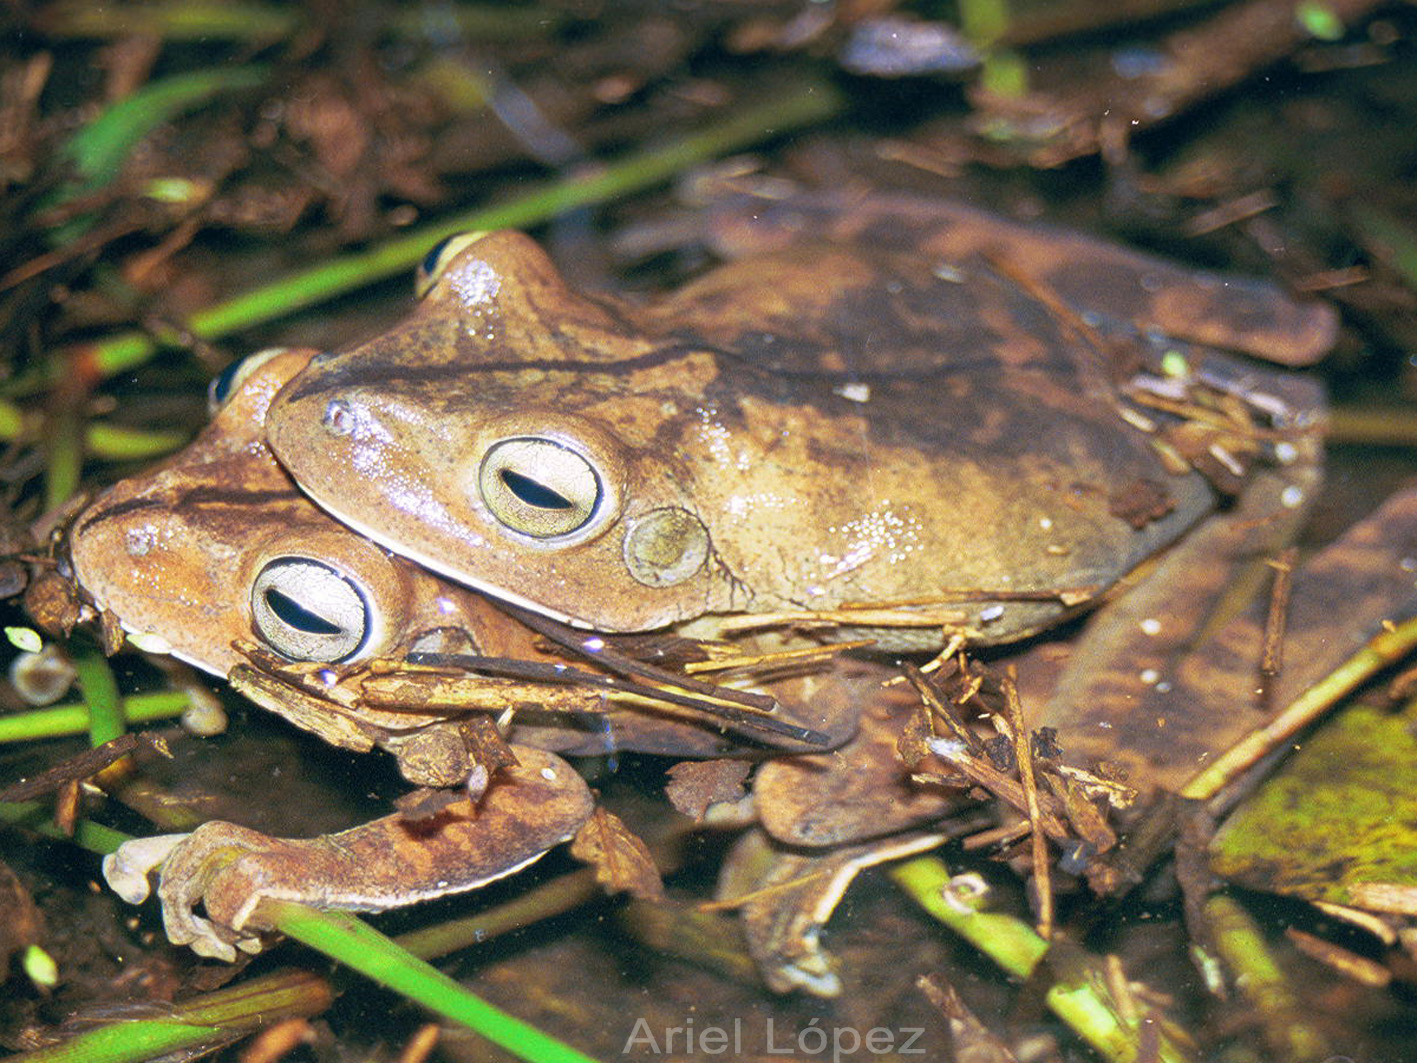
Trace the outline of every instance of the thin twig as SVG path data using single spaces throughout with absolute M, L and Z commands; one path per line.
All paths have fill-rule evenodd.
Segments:
M 1025 721 L 1014 678 L 1011 674 L 1001 680 L 1000 685 L 1005 697 L 1006 712 L 1011 728 L 1021 784 L 1025 795 L 1027 816 L 1034 828 L 1031 834 L 1031 850 L 1036 897 L 1038 906 L 1038 933 L 1045 941 L 1051 938 L 1054 916 L 1051 870 L 1047 839 L 1040 826 L 1042 817 L 1037 781 L 1035 776 L 1030 732 Z

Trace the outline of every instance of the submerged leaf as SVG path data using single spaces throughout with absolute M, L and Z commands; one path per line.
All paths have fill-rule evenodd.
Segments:
M 571 852 L 574 857 L 594 867 L 598 881 L 610 892 L 624 891 L 641 900 L 657 901 L 664 898 L 663 884 L 656 866 L 645 843 L 629 829 L 620 818 L 598 806 L 595 811 L 572 841 Z
M 1417 739 L 1413 733 L 1417 712 L 1389 713 L 1367 706 L 1353 706 L 1322 729 L 1222 827 L 1212 846 L 1212 864 L 1218 873 L 1245 886 L 1356 907 L 1372 907 L 1382 885 L 1396 897 L 1417 895 Z

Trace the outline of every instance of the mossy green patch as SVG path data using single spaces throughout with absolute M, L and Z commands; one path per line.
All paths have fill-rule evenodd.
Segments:
M 1324 725 L 1260 790 L 1225 823 L 1212 844 L 1212 864 L 1217 873 L 1239 884 L 1267 891 L 1342 904 L 1354 904 L 1353 886 L 1378 883 L 1417 889 L 1417 712 L 1391 713 L 1366 706 L 1354 706 Z

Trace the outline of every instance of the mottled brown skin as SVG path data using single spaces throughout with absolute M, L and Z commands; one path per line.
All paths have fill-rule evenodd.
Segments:
M 714 208 L 712 239 L 718 252 L 731 260 L 785 250 L 808 234 L 821 241 L 871 247 L 896 253 L 921 254 L 954 263 L 977 255 L 1045 286 L 1076 312 L 1088 315 L 1101 327 L 1152 334 L 1205 347 L 1244 353 L 1289 366 L 1309 365 L 1326 353 L 1336 338 L 1338 320 L 1328 304 L 1291 300 L 1269 282 L 1238 275 L 1197 271 L 1071 230 L 1038 222 L 1023 224 L 959 203 L 906 195 L 873 193 L 869 195 L 800 195 L 777 201 L 745 196 L 728 200 Z
M 272 448 L 303 488 L 344 522 L 448 575 L 582 625 L 612 631 L 651 629 L 711 614 L 768 613 L 922 601 L 957 608 L 977 643 L 1006 641 L 1040 630 L 1106 588 L 1209 511 L 1216 498 L 1201 474 L 1167 472 L 1148 436 L 1120 419 L 1117 384 L 1176 344 L 1134 339 L 1139 328 L 1182 326 L 1195 338 L 1262 350 L 1321 346 L 1332 333 L 1328 312 L 1297 306 L 1268 285 L 1213 280 L 1077 235 L 1034 231 L 910 201 L 848 211 L 816 239 L 729 263 L 654 305 L 633 309 L 571 291 L 532 241 L 513 233 L 491 233 L 453 258 L 408 320 L 367 344 L 314 362 L 273 403 L 268 431 Z M 509 437 L 542 437 L 577 451 L 599 471 L 603 491 L 594 518 L 572 534 L 540 539 L 509 529 L 478 493 L 478 470 L 491 445 Z M 699 523 L 707 540 L 704 563 L 656 586 L 628 570 L 631 538 L 649 515 L 666 511 Z M 1140 526 L 1113 512 L 1115 500 L 1140 483 L 1159 485 L 1163 506 Z M 1018 601 L 1018 594 L 1066 592 L 1063 600 Z M 1133 336 L 1121 358 L 1107 336 Z M 1208 314 L 1236 313 L 1237 328 Z M 1077 327 L 1086 312 L 1097 336 Z M 939 643 L 938 629 L 914 644 Z

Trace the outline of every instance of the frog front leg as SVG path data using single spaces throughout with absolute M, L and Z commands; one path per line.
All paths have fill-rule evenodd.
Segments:
M 273 838 L 230 823 L 211 821 L 190 834 L 127 843 L 104 861 L 104 873 L 111 886 L 133 904 L 147 897 L 147 871 L 161 864 L 158 892 L 168 937 L 175 945 L 189 944 L 200 955 L 234 961 L 237 949 L 259 951 L 261 932 L 272 929 L 263 921 L 259 903 L 267 898 L 297 901 L 318 907 L 365 911 L 387 910 L 450 893 L 474 889 L 525 867 L 557 844 L 570 839 L 589 817 L 595 802 L 583 780 L 565 761 L 549 752 L 514 746 L 519 763 L 499 772 L 478 804 L 462 799 L 425 821 L 394 814 L 336 834 L 309 839 Z M 207 916 L 195 914 L 199 902 Z
M 837 997 L 843 990 L 834 959 L 824 948 L 820 934 L 854 878 L 865 868 L 936 849 L 947 840 L 946 832 L 910 831 L 857 844 L 825 849 L 784 847 L 761 829 L 750 829 L 735 843 L 721 869 L 716 893 L 720 900 L 736 902 L 748 949 L 770 989 L 784 993 L 799 988 L 822 998 Z

